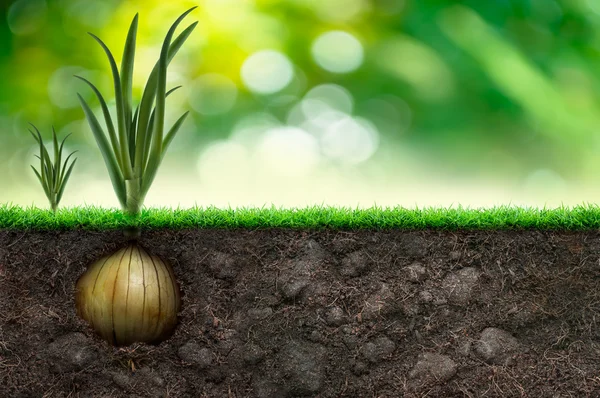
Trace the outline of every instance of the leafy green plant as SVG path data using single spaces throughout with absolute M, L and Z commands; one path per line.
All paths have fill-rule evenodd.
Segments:
M 170 28 L 163 43 L 159 59 L 149 77 L 144 90 L 141 101 L 134 110 L 132 98 L 132 80 L 138 21 L 137 13 L 131 24 L 126 41 L 120 71 L 111 52 L 101 39 L 89 33 L 102 47 L 108 58 L 112 72 L 116 104 L 117 127 L 115 127 L 106 102 L 98 89 L 88 80 L 80 76 L 75 76 L 91 86 L 100 103 L 108 132 L 108 136 L 85 100 L 78 94 L 84 112 L 107 167 L 113 187 L 123 210 L 130 215 L 139 215 L 144 199 L 155 177 L 158 168 L 171 142 L 185 120 L 189 112 L 184 113 L 164 136 L 166 98 L 179 87 L 166 91 L 167 67 L 196 26 L 196 22 L 187 27 L 176 39 L 172 40 L 177 26 L 196 6 L 181 15 Z
M 77 158 L 73 160 L 68 168 L 67 165 L 72 155 L 78 151 L 75 151 L 68 155 L 62 164 L 62 157 L 64 144 L 70 134 L 65 137 L 59 145 L 55 129 L 52 127 L 53 135 L 54 159 L 52 161 L 44 144 L 39 130 L 32 124 L 31 125 L 35 131 L 29 129 L 29 131 L 39 145 L 40 155 L 35 155 L 40 161 L 40 168 L 39 172 L 32 164 L 31 167 L 38 178 L 50 203 L 51 209 L 55 212 L 62 197 L 65 189 L 66 184 L 71 174 L 72 170 Z

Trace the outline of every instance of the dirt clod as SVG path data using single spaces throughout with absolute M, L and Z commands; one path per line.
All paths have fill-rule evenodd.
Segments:
M 181 359 L 185 361 L 196 365 L 200 368 L 208 368 L 212 364 L 213 360 L 213 354 L 211 350 L 196 343 L 192 342 L 189 342 L 179 348 L 178 355 Z
M 409 374 L 409 378 L 416 379 L 425 384 L 438 383 L 442 383 L 451 379 L 457 372 L 457 365 L 449 356 L 433 353 L 423 353 L 419 358 L 416 364 L 410 372 Z
M 337 306 L 332 306 L 326 310 L 326 315 L 325 319 L 326 323 L 330 326 L 340 326 L 346 322 L 346 317 L 343 309 Z
M 442 289 L 451 303 L 459 305 L 467 304 L 472 298 L 473 293 L 479 281 L 479 272 L 477 269 L 470 267 L 466 267 L 450 274 L 442 281 Z
M 81 333 L 75 332 L 60 337 L 48 345 L 47 352 L 53 370 L 58 373 L 64 372 L 81 371 L 98 359 L 98 355 L 94 347 L 92 346 L 88 337 Z
M 416 262 L 404 268 L 405 274 L 406 279 L 412 282 L 418 283 L 424 281 L 427 277 L 427 272 L 425 267 L 419 262 Z
M 376 337 L 373 341 L 368 342 L 364 345 L 362 349 L 362 353 L 366 359 L 370 362 L 375 363 L 380 361 L 389 356 L 394 352 L 396 348 L 396 344 L 386 336 Z
M 509 356 L 519 350 L 519 344 L 518 340 L 506 331 L 496 328 L 491 327 L 483 330 L 479 339 L 473 343 L 474 350 L 481 358 L 490 363 L 500 364 L 501 363 L 507 363 L 511 358 Z

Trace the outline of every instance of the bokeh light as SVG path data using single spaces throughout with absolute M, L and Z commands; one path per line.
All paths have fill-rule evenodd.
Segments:
M 337 73 L 346 73 L 354 71 L 362 64 L 364 57 L 364 51 L 361 43 L 350 33 L 342 31 L 332 31 L 321 34 L 315 41 L 312 46 L 312 54 L 317 64 L 324 69 L 330 72 Z
M 259 94 L 272 94 L 285 88 L 291 82 L 293 75 L 293 67 L 289 59 L 283 54 L 274 50 L 262 50 L 251 55 L 244 63 L 241 70 L 241 76 L 246 86 L 251 90 Z
M 46 16 L 47 8 L 46 2 L 43 0 L 18 0 L 12 4 L 8 10 L 7 17 L 8 26 L 14 35 L 29 35 L 35 33 L 41 29 Z
M 360 118 L 344 117 L 329 126 L 321 140 L 324 153 L 332 159 L 336 159 L 348 164 L 357 164 L 366 161 L 374 154 L 378 147 L 379 143 L 379 134 L 375 126 L 367 120 Z

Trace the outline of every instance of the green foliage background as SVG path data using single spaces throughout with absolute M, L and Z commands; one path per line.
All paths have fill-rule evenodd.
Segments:
M 71 149 L 80 149 L 80 161 L 72 179 L 101 175 L 101 161 L 76 97 L 77 92 L 95 104 L 92 93 L 71 75 L 80 73 L 94 81 L 105 94 L 111 93 L 109 69 L 102 51 L 85 32 L 91 31 L 105 40 L 119 63 L 127 29 L 136 11 L 140 13 L 139 45 L 146 51 L 138 52 L 134 85 L 138 95 L 157 56 L 162 37 L 175 17 L 190 6 L 201 6 L 191 15 L 201 23 L 173 64 L 170 87 L 183 83 L 187 90 L 169 105 L 174 115 L 191 108 L 191 117 L 175 142 L 174 155 L 161 178 L 195 167 L 201 149 L 215 140 L 227 139 L 245 117 L 267 113 L 286 125 L 291 111 L 311 88 L 323 84 L 336 84 L 348 90 L 353 100 L 353 116 L 372 122 L 379 134 L 379 149 L 366 161 L 340 167 L 362 178 L 374 178 L 385 184 L 399 184 L 397 177 L 425 171 L 440 178 L 479 179 L 521 183 L 542 170 L 541 184 L 558 179 L 567 183 L 596 184 L 600 165 L 597 154 L 600 147 L 600 3 L 596 0 L 466 0 L 461 2 L 426 0 L 233 0 L 179 1 L 22 0 L 0 4 L 0 202 L 30 203 L 29 197 L 36 187 L 29 170 L 34 146 L 26 127 L 31 120 L 50 138 L 50 125 L 56 126 L 60 138 L 72 131 Z M 263 96 L 248 89 L 239 73 L 245 61 L 252 53 L 269 48 L 285 54 L 294 66 L 294 79 L 281 91 Z M 363 46 L 365 57 L 359 68 L 349 73 L 330 73 L 316 62 L 310 48 L 322 33 L 335 30 L 351 33 Z M 219 74 L 235 84 L 235 102 L 226 112 L 204 114 L 190 103 L 217 104 L 224 99 L 218 85 L 202 92 L 197 84 L 205 74 Z

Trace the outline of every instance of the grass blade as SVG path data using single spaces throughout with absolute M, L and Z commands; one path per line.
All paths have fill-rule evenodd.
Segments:
M 125 120 L 123 99 L 120 76 L 114 57 L 103 41 L 93 34 L 89 33 L 101 46 L 104 50 L 109 60 L 110 66 L 112 71 L 114 86 L 117 113 L 118 131 L 123 174 L 125 178 L 131 178 L 133 173 L 131 164 L 128 159 L 128 152 L 127 128 Z
M 111 150 L 105 135 L 97 119 L 83 98 L 78 94 L 80 102 L 97 143 L 106 164 L 113 187 L 118 198 L 123 208 L 125 207 L 126 201 L 126 194 L 124 178 L 113 153 Z
M 108 131 L 113 151 L 120 167 L 123 168 L 121 157 L 120 149 L 119 144 L 110 112 L 106 103 L 102 95 L 95 85 L 88 80 L 80 76 L 75 75 L 75 77 L 81 80 L 86 83 L 91 87 L 99 101 L 102 109 L 105 121 Z
M 138 14 L 136 14 L 130 26 L 124 50 L 121 66 L 121 76 L 120 74 L 125 119 L 128 136 L 130 136 L 132 115 L 132 85 L 134 62 L 137 30 L 138 26 Z

